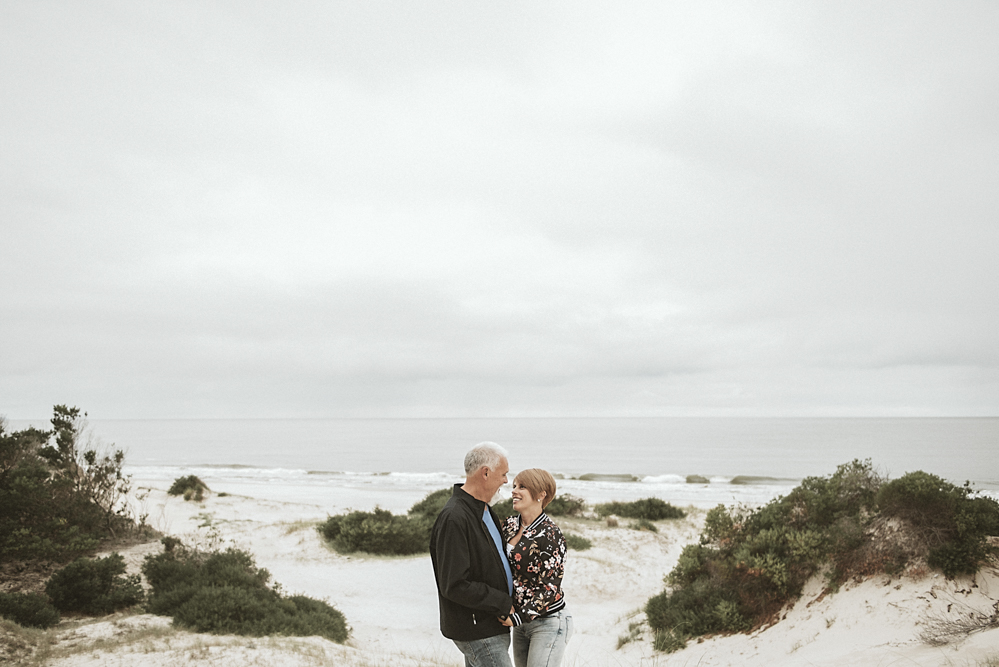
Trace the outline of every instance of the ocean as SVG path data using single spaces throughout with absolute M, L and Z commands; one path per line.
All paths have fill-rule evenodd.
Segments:
M 126 450 L 126 470 L 142 483 L 166 484 L 182 474 L 198 474 L 213 490 L 291 500 L 309 499 L 321 504 L 331 489 L 355 489 L 353 508 L 360 509 L 378 504 L 389 509 L 403 509 L 424 493 L 462 480 L 462 455 L 479 441 L 496 441 L 510 451 L 511 471 L 538 466 L 558 474 L 560 490 L 598 501 L 656 496 L 677 504 L 709 507 L 717 504 L 760 503 L 787 492 L 805 477 L 831 475 L 840 464 L 869 458 L 877 471 L 890 478 L 921 469 L 962 485 L 966 480 L 992 496 L 999 492 L 999 418 L 487 418 L 483 419 L 305 419 L 89 420 L 89 435 L 95 442 Z M 9 420 L 8 429 L 49 426 L 45 421 Z M 688 483 L 688 477 L 697 475 L 708 483 Z

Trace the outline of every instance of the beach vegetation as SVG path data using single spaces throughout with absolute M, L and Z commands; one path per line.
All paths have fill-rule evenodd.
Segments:
M 659 533 L 657 526 L 652 522 L 646 519 L 638 519 L 638 520 L 630 523 L 628 527 L 634 530 L 651 532 L 655 533 Z
M 182 477 L 176 478 L 168 490 L 168 494 L 174 496 L 183 496 L 185 501 L 193 500 L 197 502 L 203 501 L 206 492 L 210 492 L 209 488 L 200 478 L 195 475 L 188 475 Z
M 386 510 L 376 508 L 372 511 L 357 511 L 328 517 L 317 529 L 322 537 L 341 553 L 364 552 L 374 554 L 399 556 L 427 552 L 434 518 L 422 514 L 410 515 L 395 515 Z
M 25 627 L 44 629 L 57 625 L 60 621 L 60 613 L 45 596 L 34 593 L 0 593 L 0 616 Z
M 985 537 L 999 528 L 999 502 L 976 494 L 966 485 L 960 488 L 920 471 L 887 483 L 873 469 L 870 460 L 840 465 L 832 476 L 808 478 L 786 495 L 756 509 L 718 506 L 707 513 L 700 542 L 685 546 L 674 569 L 666 576 L 667 589 L 647 601 L 645 612 L 659 650 L 677 650 L 690 637 L 708 634 L 745 631 L 769 623 L 784 606 L 799 595 L 806 581 L 817 572 L 826 571 L 831 589 L 852 577 L 882 573 L 900 574 L 908 567 L 932 566 L 949 576 L 974 573 L 991 553 Z
M 44 629 L 22 625 L 16 622 L 0 616 L 0 664 L 21 665 L 39 665 L 44 664 L 44 659 L 53 640 L 53 633 Z
M 931 474 L 917 470 L 887 483 L 880 490 L 877 497 L 878 508 L 883 516 L 904 521 L 928 549 L 927 564 L 951 577 L 963 574 L 975 574 L 991 553 L 986 537 L 999 534 L 999 503 L 987 496 L 976 496 L 969 483 L 959 487 Z
M 545 509 L 546 513 L 551 516 L 555 516 L 576 517 L 582 515 L 585 510 L 585 501 L 581 498 L 568 493 L 563 493 L 555 496 Z
M 634 501 L 628 502 L 613 501 L 596 505 L 594 509 L 600 517 L 605 517 L 613 515 L 619 517 L 652 521 L 671 519 L 681 519 L 686 517 L 686 512 L 658 498 L 650 497 Z
M 420 516 L 427 517 L 434 520 L 453 493 L 453 487 L 450 487 L 433 491 L 412 506 L 408 512 L 409 516 Z
M 0 562 L 26 561 L 63 563 L 93 551 L 101 541 L 121 537 L 133 529 L 146 529 L 141 519 L 137 527 L 127 502 L 131 478 L 123 473 L 124 453 L 95 443 L 85 436 L 87 416 L 79 408 L 55 405 L 51 420 L 52 430 L 41 430 L 33 427 L 8 433 L 5 420 L 0 419 Z
M 138 575 L 126 575 L 124 559 L 120 554 L 114 553 L 106 557 L 94 559 L 80 558 L 54 573 L 45 585 L 45 591 L 56 608 L 62 612 L 77 612 L 90 615 L 104 615 L 137 604 L 143 600 L 144 594 Z
M 644 621 L 637 621 L 628 623 L 628 633 L 618 637 L 617 648 L 619 650 L 624 647 L 624 646 L 637 640 L 641 637 L 644 627 Z
M 509 498 L 492 505 L 493 511 L 501 522 L 508 518 L 517 514 L 517 513 L 513 508 L 513 502 L 512 498 Z
M 590 540 L 582 536 L 571 533 L 564 533 L 563 536 L 565 540 L 567 548 L 578 551 L 588 550 L 593 546 Z
M 198 632 L 255 636 L 275 635 L 298 636 L 319 636 L 342 644 L 348 638 L 349 630 L 342 613 L 326 602 L 301 595 L 284 596 L 280 591 L 268 585 L 270 574 L 266 569 L 257 568 L 252 554 L 233 548 L 223 551 L 201 552 L 173 543 L 164 552 L 146 557 L 142 570 L 151 588 L 146 606 L 151 613 L 172 617 L 175 625 Z

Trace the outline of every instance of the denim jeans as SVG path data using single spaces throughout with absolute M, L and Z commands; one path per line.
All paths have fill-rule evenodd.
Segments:
M 573 633 L 573 618 L 563 610 L 548 617 L 536 619 L 513 629 L 513 649 L 515 667 L 559 667 L 567 645 Z
M 509 652 L 511 639 L 509 632 L 499 635 L 479 640 L 464 641 L 452 640 L 465 657 L 465 667 L 511 667 Z

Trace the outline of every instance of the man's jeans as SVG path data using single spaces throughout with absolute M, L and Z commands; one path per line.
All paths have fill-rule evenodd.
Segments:
M 512 667 L 509 654 L 509 650 L 511 641 L 509 632 L 499 635 L 479 640 L 464 641 L 452 640 L 465 657 L 465 667 Z
M 559 667 L 567 645 L 573 633 L 572 617 L 563 610 L 551 616 L 537 619 L 513 628 L 513 653 L 516 667 Z

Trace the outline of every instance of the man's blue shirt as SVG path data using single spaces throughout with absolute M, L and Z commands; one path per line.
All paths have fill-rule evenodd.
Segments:
M 508 587 L 508 594 L 512 596 L 513 591 L 512 572 L 503 545 L 500 533 L 490 515 L 490 511 L 488 503 L 484 510 L 482 521 L 486 526 L 491 536 L 503 564 L 506 576 Z

